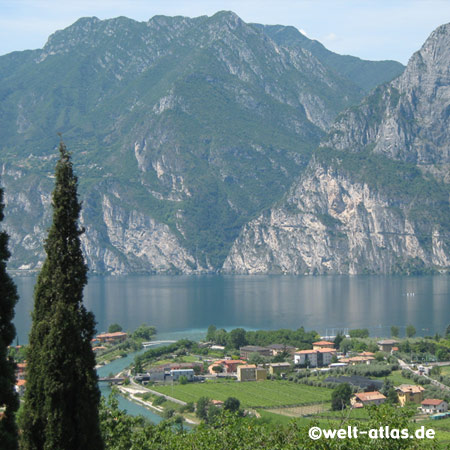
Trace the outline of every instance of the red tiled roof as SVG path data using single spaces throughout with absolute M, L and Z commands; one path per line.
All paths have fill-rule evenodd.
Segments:
M 422 405 L 428 405 L 437 406 L 441 404 L 444 400 L 438 399 L 426 399 L 421 402 Z
M 377 400 L 386 399 L 384 395 L 377 391 L 373 391 L 371 392 L 367 392 L 359 393 L 355 395 L 358 399 L 364 402 L 365 401 Z
M 122 337 L 127 336 L 127 333 L 123 332 L 115 332 L 113 333 L 105 333 L 97 335 L 97 338 L 105 338 Z
M 16 385 L 20 387 L 21 386 L 25 385 L 26 384 L 26 380 L 18 380 L 16 383 Z
M 424 391 L 425 390 L 422 386 L 414 385 L 408 385 L 405 384 L 398 386 L 396 389 L 403 393 L 419 393 Z
M 333 345 L 334 347 L 334 343 L 332 342 L 321 340 L 323 341 L 318 341 L 313 343 L 312 345 L 314 346 L 314 345 L 318 346 L 323 345 Z

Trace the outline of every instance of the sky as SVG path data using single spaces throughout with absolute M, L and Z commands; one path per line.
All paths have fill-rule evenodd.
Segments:
M 319 40 L 329 49 L 341 54 L 348 54 L 371 60 L 393 59 L 406 64 L 411 55 L 418 50 L 429 35 L 437 26 L 450 22 L 450 0 L 246 0 L 75 0 L 0 0 L 0 55 L 19 50 L 42 48 L 50 34 L 71 24 L 81 17 L 94 16 L 103 19 L 124 16 L 140 21 L 146 21 L 155 15 L 180 15 L 192 17 L 211 15 L 220 10 L 232 10 L 246 22 L 270 24 L 293 25 L 310 38 Z

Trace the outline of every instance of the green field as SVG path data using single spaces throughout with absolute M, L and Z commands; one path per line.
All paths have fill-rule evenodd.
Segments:
M 389 375 L 387 377 L 383 377 L 375 378 L 376 379 L 382 381 L 386 378 L 391 381 L 394 385 L 394 386 L 398 386 L 402 384 L 414 384 L 416 383 L 412 380 L 402 376 L 401 374 L 401 370 L 397 370 L 399 371 L 394 371 Z
M 215 381 L 210 381 L 203 383 L 189 383 L 185 385 L 163 386 L 155 386 L 151 389 L 187 402 L 196 402 L 199 398 L 204 396 L 212 399 L 225 401 L 228 397 L 234 397 L 238 398 L 243 406 L 248 407 L 274 407 L 288 405 L 308 404 L 309 403 L 330 401 L 332 389 L 314 387 L 285 381 L 270 381 L 248 382 L 226 381 L 217 382 Z

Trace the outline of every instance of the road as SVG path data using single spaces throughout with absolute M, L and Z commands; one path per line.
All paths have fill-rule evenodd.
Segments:
M 449 387 L 430 377 L 424 374 L 420 375 L 429 380 L 430 380 L 430 383 L 440 388 L 440 389 L 450 391 L 450 387 Z M 413 370 L 413 368 L 408 364 L 402 360 L 398 359 L 399 364 L 401 369 L 404 369 L 409 370 L 414 373 L 418 375 L 417 371 Z

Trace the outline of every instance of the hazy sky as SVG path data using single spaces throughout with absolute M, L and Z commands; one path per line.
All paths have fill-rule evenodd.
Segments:
M 129 0 L 0 0 L 0 55 L 17 50 L 40 48 L 45 44 L 47 37 L 55 31 L 66 27 L 82 16 L 96 16 L 101 19 L 125 16 L 144 22 L 156 14 L 190 16 L 211 15 L 220 10 L 231 10 L 238 14 L 244 21 L 271 24 L 293 25 L 305 33 L 308 37 L 319 40 L 329 49 L 342 54 L 349 54 L 368 59 L 395 59 L 405 64 L 413 52 L 419 49 L 427 37 L 437 26 L 450 21 L 450 0 L 280 0 L 274 1 L 258 0 Z

